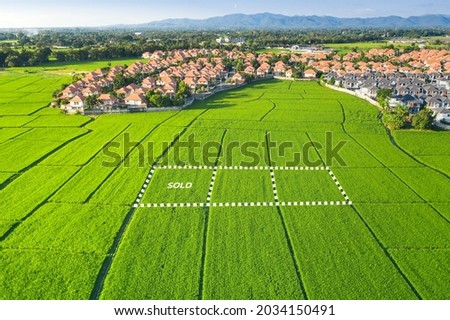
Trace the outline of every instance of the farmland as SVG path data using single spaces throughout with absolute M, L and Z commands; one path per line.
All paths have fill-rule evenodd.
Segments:
M 28 74 L 21 69 L 0 72 L 0 299 L 439 299 L 449 299 L 450 220 L 448 132 L 395 131 L 390 138 L 377 119 L 377 109 L 358 98 L 325 88 L 313 81 L 288 82 L 273 80 L 253 83 L 243 88 L 221 93 L 184 110 L 90 117 L 65 115 L 47 106 L 53 91 L 70 80 L 69 72 L 100 68 L 102 63 L 30 68 Z M 328 146 L 333 148 L 340 142 L 345 142 L 339 152 L 341 159 L 330 157 Z

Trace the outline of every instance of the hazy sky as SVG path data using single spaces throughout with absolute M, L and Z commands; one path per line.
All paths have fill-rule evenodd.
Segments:
M 369 17 L 394 15 L 405 16 L 429 14 L 433 13 L 450 14 L 450 0 L 442 0 L 334 0 L 222 0 L 218 1 L 208 0 L 172 0 L 168 1 L 160 0 L 77 0 L 73 1 L 55 0 L 0 0 L 0 28 L 15 27 L 43 27 L 66 26 L 101 26 L 115 24 L 123 24 L 142 23 L 170 18 L 204 18 L 235 13 L 255 13 L 268 12 L 289 15 L 327 15 L 341 17 Z

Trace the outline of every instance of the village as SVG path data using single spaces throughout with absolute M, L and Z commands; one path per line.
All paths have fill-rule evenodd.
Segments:
M 408 108 L 411 115 L 426 107 L 431 108 L 438 122 L 450 122 L 450 51 L 424 49 L 403 53 L 390 49 L 372 49 L 368 51 L 352 52 L 343 55 L 327 52 L 283 52 L 276 54 L 270 52 L 258 54 L 250 52 L 245 53 L 236 49 L 228 50 L 191 49 L 185 50 L 146 52 L 141 56 L 148 62 L 137 62 L 129 66 L 118 66 L 92 71 L 63 89 L 57 96 L 59 106 L 68 113 L 83 113 L 88 109 L 104 112 L 123 111 L 144 111 L 156 108 L 177 106 L 181 108 L 188 103 L 192 103 L 192 98 L 213 92 L 220 87 L 226 86 L 230 88 L 258 79 L 276 78 L 289 79 L 315 79 L 319 78 L 336 87 L 345 88 L 375 101 L 379 89 L 390 89 L 392 93 L 389 102 L 390 107 L 401 105 Z

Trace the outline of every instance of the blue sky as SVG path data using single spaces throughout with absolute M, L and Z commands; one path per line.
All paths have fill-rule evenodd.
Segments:
M 30 0 L 0 0 L 0 28 L 13 27 L 44 27 L 67 26 L 100 26 L 114 24 L 121 24 L 142 23 L 170 18 L 204 18 L 235 13 L 254 13 L 269 12 L 290 15 L 328 15 L 340 17 L 369 17 L 395 15 L 406 16 L 438 13 L 450 15 L 450 1 L 446 0 L 358 0 L 319 0 L 315 1 L 307 0 L 223 0 L 219 1 L 207 0 L 172 0 L 168 1 L 130 0 L 78 0 L 74 1 Z

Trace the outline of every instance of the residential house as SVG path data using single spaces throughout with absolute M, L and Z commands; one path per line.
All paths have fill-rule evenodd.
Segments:
M 312 69 L 308 69 L 304 71 L 304 77 L 306 78 L 313 79 L 311 78 L 316 78 L 317 73 L 316 72 L 316 71 Z
M 115 106 L 117 102 L 118 102 L 116 98 L 110 94 L 101 94 L 98 98 L 100 105 L 99 104 L 100 109 L 105 109 L 103 108 L 110 109 Z
M 69 105 L 67 106 L 66 107 L 66 111 L 70 113 L 83 112 L 84 112 L 84 108 L 86 104 L 86 99 L 82 94 L 78 93 L 69 101 Z
M 147 106 L 145 96 L 142 94 L 137 93 L 133 93 L 126 97 L 125 100 L 125 104 L 130 108 L 146 108 Z

